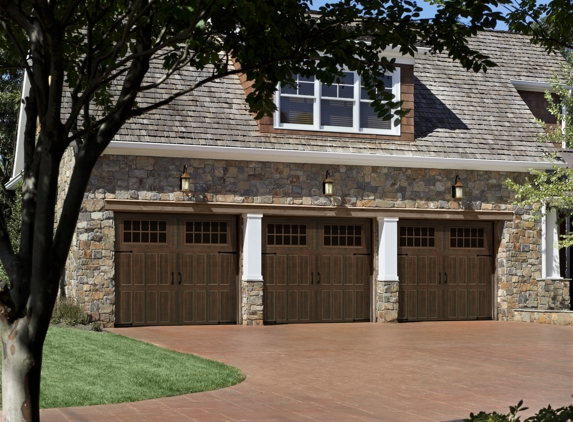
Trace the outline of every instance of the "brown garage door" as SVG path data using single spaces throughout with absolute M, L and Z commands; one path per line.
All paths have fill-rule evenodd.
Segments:
M 236 322 L 236 276 L 237 272 L 236 223 L 234 218 L 213 216 L 131 215 L 118 214 L 116 221 L 116 324 L 142 325 L 215 324 Z
M 263 245 L 264 319 L 267 323 L 343 322 L 356 321 L 368 321 L 370 317 L 371 241 L 371 228 L 369 220 L 314 219 L 269 219 L 264 219 Z
M 493 269 L 491 237 L 492 229 L 491 223 L 478 223 L 450 222 L 443 223 L 404 221 L 399 222 L 399 247 L 398 251 L 399 273 L 399 319 L 411 321 L 422 320 L 463 320 L 488 319 L 492 317 L 492 301 L 491 282 Z

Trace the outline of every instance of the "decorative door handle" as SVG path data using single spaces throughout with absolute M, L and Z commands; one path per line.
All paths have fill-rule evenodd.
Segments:
M 441 284 L 441 272 L 439 272 L 439 284 Z
M 171 272 L 171 285 L 174 285 L 174 272 Z
M 313 277 L 313 272 L 311 272 L 311 284 L 314 284 Z
M 178 284 L 181 285 L 182 281 L 182 276 L 181 272 L 178 272 L 179 280 L 178 279 Z
M 447 272 L 445 272 L 444 275 L 445 277 L 444 284 L 447 284 Z
M 317 284 L 320 284 L 320 272 L 317 272 Z

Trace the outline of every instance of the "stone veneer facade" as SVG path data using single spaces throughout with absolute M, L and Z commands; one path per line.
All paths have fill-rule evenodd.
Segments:
M 516 208 L 511 204 L 512 196 L 505 183 L 508 177 L 518 181 L 525 177 L 523 173 L 479 171 L 306 164 L 107 155 L 101 158 L 93 172 L 84 200 L 66 270 L 65 291 L 67 296 L 75 299 L 101 325 L 113 325 L 115 312 L 114 277 L 114 252 L 115 232 L 113 212 L 105 210 L 105 200 L 109 199 L 246 204 L 267 204 L 359 207 L 373 209 L 396 209 L 396 216 L 400 218 L 400 209 L 493 210 L 514 212 L 513 220 L 496 224 L 497 234 L 494 245 L 498 245 L 496 262 L 498 271 L 496 279 L 498 319 L 513 320 L 513 310 L 518 308 L 522 287 L 541 276 L 541 233 L 539 221 L 533 219 L 531 209 Z M 243 282 L 241 286 L 243 308 L 241 314 L 244 324 L 254 325 L 262 323 L 262 282 Z M 398 284 L 394 282 L 378 282 L 376 289 L 376 319 L 380 321 L 395 321 L 398 309 Z M 333 173 L 335 184 L 334 196 L 330 198 L 322 196 L 322 182 L 328 169 Z M 457 173 L 464 184 L 465 199 L 459 202 L 451 199 L 451 187 Z M 60 189 L 64 194 L 74 156 L 69 150 L 62 168 Z M 179 192 L 179 177 L 185 164 L 192 179 L 191 193 Z

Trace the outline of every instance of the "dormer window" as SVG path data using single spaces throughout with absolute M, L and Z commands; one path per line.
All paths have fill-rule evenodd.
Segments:
M 340 81 L 329 86 L 312 77 L 307 78 L 297 74 L 295 79 L 296 83 L 294 87 L 286 85 L 280 86 L 276 98 L 277 111 L 275 115 L 275 128 L 286 129 L 349 133 L 381 134 L 400 136 L 400 126 L 394 126 L 395 117 L 389 120 L 380 119 L 371 105 L 371 101 L 366 90 L 362 86 L 360 78 L 356 72 L 345 71 Z M 400 69 L 398 68 L 392 74 L 388 74 L 384 77 L 385 91 L 394 94 L 394 101 L 400 101 Z

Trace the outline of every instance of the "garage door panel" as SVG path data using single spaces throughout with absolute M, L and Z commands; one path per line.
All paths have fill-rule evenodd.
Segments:
M 344 290 L 344 319 L 348 321 L 350 321 L 354 320 L 355 310 L 355 292 L 352 290 Z
M 335 321 L 343 321 L 343 311 L 344 307 L 343 300 L 343 291 L 339 289 L 332 291 L 332 319 Z
M 438 319 L 439 315 L 439 309 L 438 311 L 439 306 L 441 303 L 438 298 L 439 298 L 439 293 L 441 293 L 441 291 L 435 290 L 430 290 L 428 293 L 428 319 Z
M 355 311 L 354 320 L 363 320 L 368 319 L 369 315 L 368 309 L 369 311 L 368 305 L 365 299 L 366 295 L 363 290 L 356 290 L 355 293 L 355 308 L 354 306 Z
M 146 301 L 145 299 L 146 307 L 145 313 L 146 315 L 146 322 L 152 324 L 158 322 L 158 298 L 157 291 L 146 291 L 145 293 Z
M 181 261 L 180 263 L 182 271 L 182 286 L 190 286 L 194 285 L 195 262 L 195 258 L 193 254 L 183 253 L 181 256 Z
M 158 257 L 156 253 L 147 253 L 145 261 L 146 263 L 146 285 L 151 286 L 156 286 L 158 283 L 158 271 L 159 273 Z
M 414 286 L 419 284 L 418 273 L 418 257 L 412 256 L 408 256 L 407 260 L 408 262 L 408 276 L 406 280 L 406 285 L 414 285 Z
M 229 291 L 221 291 L 220 294 L 220 319 L 219 317 L 220 322 L 227 323 L 233 321 L 233 317 L 235 312 L 234 299 L 234 295 Z
M 219 322 L 219 314 L 220 306 L 219 291 L 210 290 L 207 292 L 208 296 L 208 322 L 215 323 Z
M 299 292 L 300 314 L 300 320 L 304 322 L 309 322 L 312 318 L 312 310 L 315 308 L 311 302 L 311 293 L 307 290 L 302 290 Z
M 124 324 L 129 324 L 134 322 L 132 317 L 133 311 L 133 294 L 130 290 L 126 292 L 120 292 L 119 302 L 120 304 L 120 308 L 118 313 L 119 317 L 119 323 Z
M 331 269 L 332 263 L 332 257 L 328 255 L 321 255 L 320 258 L 321 280 L 321 284 L 324 286 L 332 286 L 332 273 Z
M 195 322 L 200 323 L 207 323 L 207 290 L 197 290 L 194 295 L 196 312 L 195 315 Z
M 132 276 L 133 284 L 140 286 L 145 284 L 145 253 L 133 253 L 133 257 Z
M 172 309 L 171 304 L 171 299 L 172 293 L 169 291 L 159 291 L 159 322 L 163 324 L 172 323 L 171 314 Z
M 288 316 L 288 312 L 287 308 L 288 304 L 288 298 L 286 290 L 276 290 L 276 321 L 279 322 L 287 322 Z
M 287 284 L 292 286 L 296 286 L 300 283 L 301 275 L 299 264 L 299 257 L 295 255 L 291 255 L 287 257 Z
M 417 301 L 417 313 L 416 311 L 417 318 L 419 318 L 423 319 L 428 318 L 428 291 L 426 290 L 418 290 Z
M 457 318 L 462 319 L 467 319 L 468 317 L 468 291 L 464 289 L 461 289 L 457 291 Z
M 478 290 L 474 288 L 472 288 L 468 290 L 468 317 L 472 319 L 478 318 L 480 316 L 478 311 L 479 307 L 479 301 Z
M 299 305 L 298 290 L 288 290 L 287 295 L 287 319 L 290 321 L 297 321 L 299 318 Z
M 407 315 L 406 313 L 407 318 L 412 319 L 417 319 L 418 317 L 417 309 L 418 307 L 418 300 L 417 302 L 418 291 L 414 290 L 406 291 L 407 297 L 406 309 Z
M 223 267 L 224 262 L 221 256 L 213 254 L 209 254 L 207 258 L 208 260 L 207 284 L 211 286 L 219 284 L 222 278 L 223 270 L 222 265 Z
M 182 304 L 182 317 L 183 323 L 189 324 L 195 322 L 195 312 L 196 308 L 195 303 L 195 293 L 190 290 L 184 290 L 181 296 Z
M 283 286 L 287 284 L 287 273 L 288 275 L 287 268 L 288 268 L 287 261 L 287 255 L 278 255 L 276 258 L 276 266 L 274 274 L 275 280 L 275 284 L 278 286 Z
M 276 314 L 276 291 L 272 290 L 266 290 L 263 296 L 264 304 L 263 313 L 264 311 L 264 319 L 271 322 L 276 322 L 277 319 Z
M 343 261 L 341 256 L 332 256 L 331 261 L 332 259 L 332 284 L 335 285 L 339 286 L 343 285 L 343 278 L 344 274 L 343 267 Z
M 198 286 L 203 286 L 207 285 L 208 272 L 207 271 L 207 254 L 195 254 L 194 259 L 195 264 L 191 271 L 194 280 L 194 284 Z
M 480 275 L 476 284 L 481 286 L 485 286 L 489 284 L 488 281 L 490 279 L 490 275 L 491 259 L 488 257 L 477 257 L 478 264 L 477 266 L 479 270 L 475 272 Z
M 470 284 L 468 279 L 469 275 L 468 270 L 468 261 L 471 260 L 467 257 L 458 257 L 456 263 L 457 265 L 454 279 L 450 282 L 454 285 L 465 286 Z
M 141 290 L 137 290 L 133 292 L 133 300 L 134 304 L 133 309 L 133 324 L 143 324 L 146 322 L 145 313 L 146 312 L 145 305 L 145 292 Z
M 332 292 L 328 290 L 320 292 L 320 306 L 319 308 L 321 313 L 320 318 L 323 321 L 332 321 Z
M 453 319 L 457 318 L 457 298 L 456 291 L 454 290 L 449 290 L 445 292 L 446 294 L 446 302 L 447 316 L 449 319 Z
M 119 278 L 119 286 L 132 286 L 132 274 L 133 270 L 132 266 L 133 264 L 132 257 L 132 253 L 117 253 L 116 258 L 119 264 L 118 266 L 119 268 L 118 274 Z
M 491 300 L 489 297 L 492 295 L 486 290 L 479 289 L 478 292 L 479 302 L 478 300 L 479 306 L 479 317 L 482 318 L 486 317 L 491 311 L 490 310 L 490 304 Z
M 157 284 L 164 286 L 169 285 L 171 280 L 170 277 L 171 268 L 170 263 L 170 255 L 166 253 L 158 254 L 159 258 L 159 283 Z

